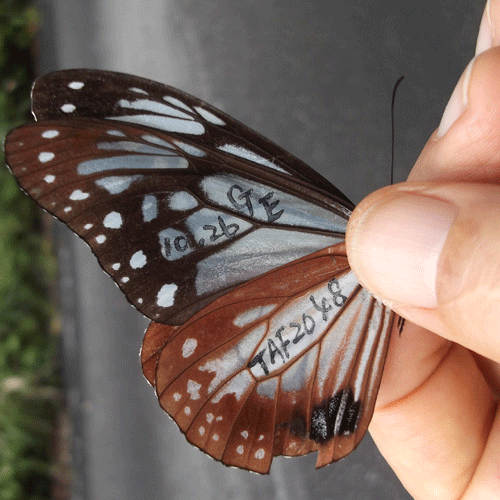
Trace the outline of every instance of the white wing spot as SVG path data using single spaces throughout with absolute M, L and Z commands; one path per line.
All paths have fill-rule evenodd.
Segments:
M 164 96 L 163 99 L 167 102 L 168 102 L 189 112 L 192 113 L 192 109 L 183 102 L 176 98 L 171 96 Z
M 245 439 L 247 439 L 249 435 L 248 431 L 246 430 L 245 430 L 241 432 L 241 436 Z
M 217 416 L 216 419 L 216 421 L 221 421 L 222 420 L 222 416 Z
M 142 298 L 138 298 L 137 301 L 138 304 L 142 304 L 143 303 L 143 299 Z
M 177 392 L 173 394 L 173 398 L 176 402 L 180 400 L 181 398 L 181 394 Z
M 109 131 L 108 129 L 106 133 L 109 135 L 119 137 L 126 137 L 126 133 L 125 135 L 122 131 L 111 129 Z
M 106 215 L 103 221 L 103 225 L 107 228 L 114 229 L 118 229 L 122 226 L 123 222 L 123 220 L 121 214 L 115 211 L 113 211 Z
M 72 104 L 68 103 L 63 105 L 59 108 L 65 113 L 71 113 L 77 108 Z
M 188 406 L 187 405 L 184 409 L 184 413 L 187 415 L 190 415 L 191 413 L 191 408 Z
M 55 180 L 55 176 L 51 174 L 49 174 L 44 177 L 45 182 L 51 184 L 49 183 L 53 183 Z
M 90 195 L 89 193 L 86 193 L 79 189 L 73 191 L 69 197 L 69 199 L 73 200 L 74 201 L 79 201 L 87 199 Z
M 254 456 L 255 456 L 256 459 L 263 459 L 265 456 L 265 450 L 262 448 L 261 448 L 256 451 Z
M 86 225 L 85 223 L 84 229 L 86 230 L 90 230 L 93 226 L 93 224 L 91 223 L 87 223 Z
M 147 195 L 143 197 L 142 210 L 143 218 L 144 222 L 149 222 L 157 217 L 158 213 L 158 201 L 155 196 L 151 195 Z
M 189 380 L 187 384 L 187 392 L 190 396 L 192 400 L 196 400 L 200 398 L 199 391 L 202 385 L 195 381 L 191 380 Z
M 147 113 L 143 114 L 123 115 L 113 117 L 113 119 L 141 124 L 167 131 L 199 135 L 205 133 L 205 127 L 199 122 L 194 121 L 194 118 L 189 115 L 170 106 L 146 99 L 139 99 L 129 101 L 125 99 L 120 99 L 117 104 L 123 108 L 146 111 Z
M 212 437 L 212 438 L 214 441 L 218 441 L 219 440 L 219 436 L 218 434 L 214 434 Z
M 120 263 L 115 263 L 111 266 L 113 270 L 118 271 L 120 269 L 121 265 Z
M 251 162 L 254 162 L 284 173 L 288 173 L 283 169 L 273 163 L 267 159 L 257 154 L 256 153 L 241 146 L 227 143 L 229 144 L 218 146 L 217 149 L 242 158 Z
M 123 283 L 127 283 L 130 279 L 129 277 L 125 276 L 121 278 L 121 280 Z
M 200 426 L 198 430 L 201 437 L 202 436 L 205 434 L 205 428 L 202 426 Z
M 118 194 L 123 192 L 128 189 L 133 182 L 143 179 L 143 175 L 134 175 L 132 176 L 112 176 L 96 180 L 95 183 L 98 186 L 103 188 L 111 194 Z
M 244 447 L 243 445 L 239 445 L 236 450 L 238 454 L 242 455 L 244 452 Z
M 221 119 L 209 111 L 201 107 L 195 106 L 194 108 L 204 119 L 213 124 L 223 126 L 227 124 Z
M 142 89 L 135 87 L 130 87 L 129 90 L 133 92 L 145 95 L 149 95 L 148 92 Z
M 209 371 L 215 373 L 207 392 L 210 393 L 222 382 L 229 378 L 227 382 L 214 397 L 213 402 L 216 403 L 226 394 L 233 393 L 238 401 L 252 383 L 254 383 L 254 379 L 250 372 L 245 369 L 252 354 L 266 332 L 267 325 L 263 324 L 251 331 L 247 333 L 238 343 L 229 349 L 218 358 L 206 361 L 205 364 L 198 367 L 199 371 Z M 237 375 L 233 374 L 238 371 Z
M 169 202 L 169 206 L 171 210 L 180 211 L 186 211 L 194 208 L 198 206 L 198 202 L 195 197 L 194 197 L 189 193 L 185 191 L 181 191 L 173 194 L 170 198 Z
M 262 441 L 264 439 L 264 435 L 261 434 L 258 439 L 258 441 Z
M 51 152 L 40 152 L 38 156 L 38 159 L 41 163 L 45 163 L 51 161 L 55 156 L 55 154 Z
M 145 266 L 147 262 L 147 259 L 145 255 L 142 250 L 135 252 L 132 256 L 130 260 L 130 267 L 133 269 L 137 269 L 141 268 Z
M 101 244 L 105 242 L 106 240 L 106 236 L 101 234 L 102 235 L 98 235 L 95 239 L 98 244 Z
M 213 421 L 214 415 L 211 413 L 207 413 L 206 418 L 207 422 L 210 423 Z
M 197 346 L 197 340 L 193 338 L 187 338 L 182 347 L 182 354 L 183 358 L 187 358 L 193 354 Z
M 156 302 L 158 306 L 163 307 L 169 307 L 173 305 L 174 301 L 174 295 L 178 288 L 178 286 L 172 283 L 168 284 L 164 284 L 158 293 Z
M 51 139 L 56 137 L 59 135 L 59 131 L 55 130 L 46 130 L 41 134 L 42 138 Z
M 205 151 L 191 145 L 190 145 L 178 140 L 176 140 L 172 142 L 181 149 L 192 156 L 198 157 L 202 157 L 206 156 L 206 155 Z
M 68 84 L 68 87 L 74 90 L 79 90 L 83 88 L 84 87 L 84 83 L 79 81 L 73 81 Z
M 72 207 L 70 206 L 68 206 L 64 208 L 64 212 L 67 213 L 71 211 L 72 209 Z

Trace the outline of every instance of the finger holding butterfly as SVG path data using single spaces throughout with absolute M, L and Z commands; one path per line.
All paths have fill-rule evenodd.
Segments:
M 500 48 L 488 48 L 488 43 L 499 44 L 495 34 L 500 31 L 500 1 L 487 3 L 478 44 L 479 55 L 469 64 L 451 97 L 439 127 L 427 143 L 410 176 L 415 183 L 391 186 L 372 194 L 357 207 L 350 222 L 347 240 L 349 261 L 362 283 L 415 324 L 407 324 L 401 338 L 392 342 L 376 409 L 370 429 L 381 451 L 414 498 L 495 498 L 499 491 L 498 476 L 495 472 L 496 452 L 500 443 L 499 417 L 496 402 L 500 356 L 498 345 L 499 277 L 498 256 L 500 252 L 500 189 L 497 185 L 500 178 L 500 111 L 497 104 L 500 97 Z

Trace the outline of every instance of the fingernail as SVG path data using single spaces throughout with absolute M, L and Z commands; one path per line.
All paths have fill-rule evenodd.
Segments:
M 472 69 L 475 59 L 472 59 L 459 80 L 450 98 L 444 112 L 438 129 L 437 136 L 439 138 L 443 136 L 463 113 L 467 106 L 468 100 L 468 88 Z
M 406 192 L 398 192 L 389 200 L 382 201 L 369 208 L 355 226 L 351 235 L 351 251 L 349 259 L 353 268 L 363 284 L 379 298 L 386 301 L 401 303 L 417 307 L 432 308 L 436 307 L 436 275 L 439 258 L 451 226 L 457 214 L 456 208 L 447 201 Z
M 478 55 L 483 52 L 493 47 L 493 36 L 491 18 L 490 4 L 490 0 L 488 0 L 486 4 L 481 22 L 477 39 L 476 48 L 475 54 Z

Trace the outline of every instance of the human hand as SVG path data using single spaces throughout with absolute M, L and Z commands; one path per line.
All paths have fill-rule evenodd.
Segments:
M 410 182 L 387 187 L 368 196 L 354 211 L 348 227 L 347 246 L 350 264 L 362 283 L 408 320 L 401 336 L 393 335 L 370 432 L 378 447 L 409 492 L 417 499 L 500 499 L 500 414 L 497 403 L 500 387 L 500 0 L 489 0 L 483 15 L 476 54 L 460 79 L 447 107 L 438 130 L 432 135 L 410 174 Z

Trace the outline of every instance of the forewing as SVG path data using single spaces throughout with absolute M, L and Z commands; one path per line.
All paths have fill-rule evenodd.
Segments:
M 219 155 L 211 149 L 202 149 L 167 134 L 138 125 L 102 120 L 75 118 L 63 120 L 46 120 L 16 129 L 8 135 L 5 146 L 7 162 L 23 189 L 43 207 L 64 222 L 90 245 L 104 270 L 114 279 L 132 304 L 150 318 L 161 323 L 180 324 L 214 299 L 247 280 L 308 254 L 343 241 L 349 210 L 328 196 L 266 169 L 261 165 Z
M 355 448 L 365 433 L 372 415 L 394 315 L 359 285 L 349 268 L 343 244 L 339 244 L 283 266 L 238 287 L 202 310 L 181 327 L 173 327 L 152 323 L 146 332 L 141 355 L 144 373 L 156 389 L 160 404 L 177 423 L 190 442 L 223 463 L 263 473 L 268 473 L 273 455 L 296 456 L 318 450 L 318 467 L 342 458 Z
M 126 74 L 96 70 L 77 69 L 50 73 L 39 78 L 35 83 L 32 93 L 32 109 L 37 120 L 60 119 L 75 117 L 106 119 L 138 124 L 164 131 L 182 140 L 188 139 L 194 145 L 216 151 L 227 157 L 258 164 L 275 173 L 293 178 L 317 189 L 324 190 L 352 209 L 353 205 L 343 194 L 328 181 L 304 163 L 272 142 L 221 111 L 198 99 L 174 88 L 146 79 Z

